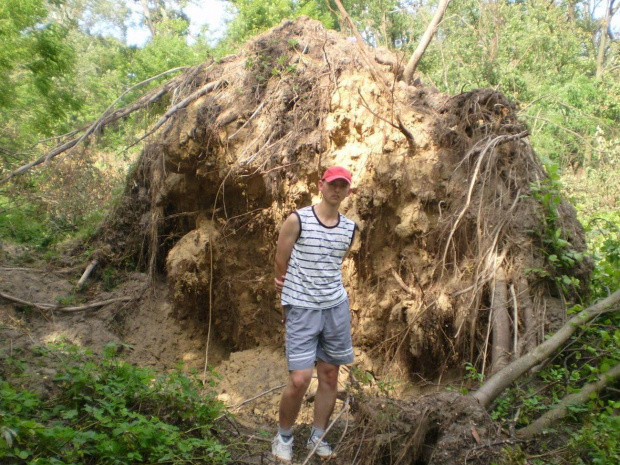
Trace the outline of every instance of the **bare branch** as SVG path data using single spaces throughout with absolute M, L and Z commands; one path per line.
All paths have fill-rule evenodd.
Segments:
M 565 397 L 556 405 L 532 423 L 516 432 L 517 437 L 522 438 L 529 438 L 541 433 L 555 422 L 564 418 L 569 414 L 570 407 L 588 401 L 592 395 L 599 392 L 612 382 L 620 377 L 620 363 L 608 371 L 600 375 L 598 381 L 586 385 L 578 392 L 569 395 Z
M 184 108 L 192 102 L 205 94 L 218 88 L 223 81 L 219 80 L 210 83 L 204 86 L 192 94 L 176 105 L 170 108 L 157 122 L 148 132 L 128 146 L 125 150 L 137 144 L 155 132 L 172 116 L 179 110 Z

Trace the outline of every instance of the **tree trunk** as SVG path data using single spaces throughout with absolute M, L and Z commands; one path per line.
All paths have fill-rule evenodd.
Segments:
M 428 46 L 432 38 L 436 32 L 439 24 L 441 21 L 450 2 L 450 0 L 440 0 L 437 9 L 433 18 L 429 24 L 420 42 L 409 61 L 404 72 L 404 79 L 405 83 L 409 84 L 412 82 L 414 73 L 421 58 Z
M 145 20 L 146 24 L 150 31 L 153 37 L 154 36 L 156 35 L 156 31 L 154 23 L 152 20 L 151 15 L 151 11 L 148 5 L 148 0 L 141 0 L 141 3 Z
M 605 373 L 601 374 L 598 381 L 585 386 L 579 392 L 571 394 L 563 398 L 561 402 L 529 425 L 521 429 L 516 432 L 517 437 L 526 439 L 542 433 L 547 428 L 555 422 L 562 419 L 568 415 L 571 406 L 586 402 L 592 394 L 599 392 L 609 384 L 620 377 L 620 363 Z
M 615 310 L 620 302 L 620 289 L 614 294 L 582 311 L 567 322 L 551 337 L 531 352 L 516 360 L 489 378 L 473 395 L 483 407 L 487 408 L 509 385 L 530 369 L 545 360 L 575 333 L 577 329 L 597 316 Z
M 605 15 L 600 24 L 600 35 L 596 65 L 596 78 L 601 79 L 603 75 L 605 60 L 605 54 L 607 46 L 607 38 L 609 25 L 614 12 L 614 0 L 608 0 Z

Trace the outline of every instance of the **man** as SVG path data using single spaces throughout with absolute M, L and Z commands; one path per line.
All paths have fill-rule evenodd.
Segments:
M 351 338 L 349 304 L 347 294 L 342 282 L 341 265 L 354 237 L 355 223 L 339 213 L 340 204 L 351 192 L 351 173 L 343 167 L 335 166 L 326 170 L 318 185 L 322 198 L 318 204 L 300 209 L 289 216 L 283 224 L 279 234 L 275 260 L 275 287 L 281 293 L 282 319 L 286 329 L 286 353 L 289 376 L 288 383 L 282 394 L 279 412 L 279 430 L 272 443 L 272 452 L 276 460 L 287 463 L 291 462 L 293 453 L 293 440 L 292 429 L 300 409 L 304 395 L 311 381 L 315 362 L 317 368 L 318 386 L 315 399 L 313 427 L 307 443 L 308 450 L 317 447 L 315 452 L 322 460 L 334 456 L 331 446 L 321 438 L 324 434 L 337 397 L 337 384 L 340 365 L 352 363 L 354 358 Z

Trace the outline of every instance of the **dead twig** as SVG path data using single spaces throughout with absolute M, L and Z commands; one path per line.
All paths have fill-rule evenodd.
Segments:
M 400 276 L 393 267 L 390 267 L 393 276 L 397 282 L 405 292 L 407 292 L 410 296 L 415 297 L 416 297 L 415 292 L 408 286 L 406 284 Z
M 329 60 L 325 49 L 325 42 L 322 47 L 323 55 L 325 60 L 327 64 L 333 80 L 334 85 L 334 89 L 338 89 L 338 85 L 337 78 Z
M 320 443 L 331 429 L 337 420 L 341 417 L 344 412 L 348 410 L 350 399 L 351 398 L 347 397 L 343 407 L 336 417 L 330 423 L 323 434 L 320 438 L 320 440 L 316 442 L 315 446 L 313 448 L 307 456 L 302 465 L 306 465 L 310 459 L 314 454 Z
M 233 407 L 227 407 L 232 410 L 230 411 L 235 411 L 237 410 L 244 405 L 265 395 L 274 391 L 282 388 L 286 386 L 287 382 L 282 384 L 267 390 L 255 396 L 240 403 Z
M 234 133 L 229 137 L 228 137 L 227 141 L 231 141 L 237 134 L 249 124 L 252 120 L 262 109 L 266 102 L 266 100 L 259 105 L 247 121 Z

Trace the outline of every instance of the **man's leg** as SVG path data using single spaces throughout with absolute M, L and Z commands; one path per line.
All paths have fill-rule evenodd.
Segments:
M 279 411 L 279 425 L 282 430 L 290 430 L 294 424 L 300 409 L 305 394 L 312 378 L 313 368 L 308 369 L 290 371 L 289 376 L 288 383 L 282 393 Z
M 337 397 L 339 366 L 331 364 L 319 359 L 317 363 L 317 368 L 318 386 L 315 399 L 314 418 L 313 426 L 317 429 L 322 430 L 326 429 L 329 419 L 333 411 Z

